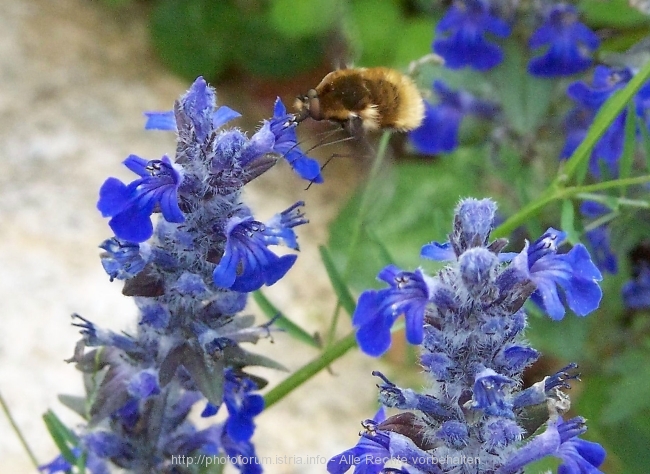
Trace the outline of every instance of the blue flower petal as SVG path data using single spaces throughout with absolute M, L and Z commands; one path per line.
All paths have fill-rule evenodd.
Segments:
M 623 300 L 627 308 L 640 309 L 650 308 L 650 268 L 647 264 L 643 264 L 636 278 L 624 284 L 622 291 Z
M 148 130 L 176 131 L 176 121 L 175 117 L 174 112 L 170 110 L 171 111 L 159 112 L 145 112 L 145 116 L 147 117 L 147 121 L 145 125 L 145 129 Z
M 529 73 L 542 77 L 555 77 L 575 74 L 590 68 L 592 61 L 590 54 L 599 46 L 599 39 L 592 31 L 579 21 L 576 9 L 572 6 L 561 4 L 552 7 L 547 15 L 545 22 L 539 29 L 534 32 L 529 41 L 529 47 L 538 48 L 549 44 L 548 50 L 541 56 L 531 59 L 528 68 Z
M 106 180 L 100 189 L 99 196 L 99 200 L 97 206 L 103 217 L 109 217 L 117 214 L 123 211 L 129 204 L 129 193 L 126 185 L 116 178 L 111 177 Z
M 272 285 L 285 275 L 297 258 L 295 255 L 287 255 L 279 257 L 267 249 L 267 245 L 275 244 L 274 239 L 266 240 L 264 224 L 255 221 L 250 217 L 232 217 L 227 226 L 227 240 L 223 256 L 213 272 L 213 280 L 217 286 L 240 292 L 249 292 L 259 289 L 263 284 Z
M 503 53 L 499 47 L 487 41 L 484 35 L 488 33 L 501 37 L 507 37 L 510 33 L 510 28 L 504 21 L 490 13 L 490 4 L 488 0 L 457 0 L 449 9 L 438 24 L 436 30 L 437 34 L 433 46 L 434 51 L 445 59 L 445 66 L 454 69 L 470 66 L 478 70 L 487 70 L 499 64 L 503 58 Z
M 353 325 L 359 327 L 356 334 L 357 341 L 362 351 L 370 356 L 377 357 L 387 351 L 391 343 L 391 337 L 390 330 L 395 319 L 383 317 L 379 311 L 379 307 L 382 297 L 375 290 L 370 290 L 361 294 L 356 307 L 353 317 Z
M 230 121 L 235 119 L 241 117 L 240 113 L 226 106 L 221 106 L 213 113 L 212 120 L 212 125 L 214 129 L 218 129 Z
M 409 133 L 409 137 L 414 147 L 419 153 L 428 154 L 449 153 L 458 147 L 458 137 L 459 129 L 463 115 L 454 109 L 443 106 L 434 106 L 425 101 L 425 116 L 420 126 Z
M 423 328 L 424 314 L 429 298 L 430 290 L 421 271 L 411 272 L 405 272 L 390 264 L 380 272 L 378 278 L 388 283 L 390 287 L 379 291 L 371 290 L 364 292 L 359 299 L 357 307 L 353 316 L 353 324 L 357 329 L 357 340 L 362 350 L 369 355 L 378 356 L 387 350 L 390 345 L 390 329 L 397 318 L 403 314 L 407 321 L 407 340 L 412 344 L 421 344 L 423 339 Z
M 121 239 L 134 242 L 143 242 L 153 235 L 153 225 L 151 221 L 150 216 L 153 211 L 154 205 L 151 203 L 142 207 L 132 206 L 112 217 L 109 224 L 115 235 Z
M 458 145 L 459 129 L 464 116 L 470 114 L 481 118 L 490 119 L 499 111 L 496 104 L 478 99 L 468 92 L 461 90 L 456 91 L 450 88 L 442 81 L 436 80 L 433 85 L 434 90 L 441 101 L 434 106 L 425 101 L 425 114 L 422 124 L 408 134 L 417 152 L 428 154 L 447 153 L 453 151 Z
M 357 445 L 331 458 L 327 464 L 327 471 L 331 474 L 342 474 L 348 471 L 352 467 L 354 467 L 354 474 L 379 474 L 384 468 L 385 461 L 391 457 L 391 454 L 387 447 L 387 441 L 383 442 L 387 437 L 375 431 L 373 438 L 362 435 Z M 386 419 L 384 408 L 382 406 L 378 411 L 372 420 L 367 420 L 364 426 L 375 426 Z
M 589 253 L 583 245 L 579 244 L 573 247 L 568 254 L 557 254 L 557 247 L 566 237 L 565 233 L 549 228 L 545 234 L 521 253 L 526 252 L 529 277 L 536 285 L 537 289 L 532 296 L 532 300 L 543 308 L 552 319 L 557 320 L 562 319 L 565 313 L 564 307 L 557 290 L 558 285 L 562 290 L 569 306 L 578 316 L 584 316 L 598 307 L 602 296 L 602 291 L 597 282 L 602 279 L 601 273 L 591 260 Z
M 147 161 L 132 154 L 123 162 L 126 166 L 141 177 L 127 186 L 115 178 L 108 178 L 100 189 L 100 195 L 97 207 L 104 217 L 111 217 L 109 224 L 117 237 L 123 240 L 134 242 L 143 242 L 153 235 L 153 227 L 150 218 L 158 203 L 165 219 L 170 222 L 184 222 L 184 216 L 179 207 L 177 193 L 182 181 L 182 172 L 180 167 L 171 163 L 168 157 L 164 156 L 161 160 L 153 160 Z
M 442 244 L 436 242 L 432 242 L 423 246 L 421 250 L 420 256 L 424 258 L 430 259 L 436 261 L 452 261 L 456 259 L 456 256 L 451 243 L 448 241 Z
M 302 178 L 308 180 L 313 183 L 322 183 L 323 179 L 320 173 L 320 166 L 317 161 L 305 155 L 300 149 L 297 142 L 297 136 L 295 130 L 297 124 L 294 119 L 293 115 L 287 114 L 286 109 L 280 98 L 277 98 L 274 108 L 274 116 L 270 123 L 270 129 L 275 137 L 275 143 L 273 147 L 273 152 L 280 154 L 286 159 L 296 173 Z

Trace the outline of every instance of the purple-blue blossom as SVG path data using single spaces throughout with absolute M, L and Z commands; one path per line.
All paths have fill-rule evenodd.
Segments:
M 293 255 L 278 256 L 267 248 L 268 245 L 275 245 L 285 240 L 293 244 L 296 238 L 286 237 L 282 240 L 273 233 L 282 235 L 285 231 L 289 236 L 293 234 L 291 227 L 283 227 L 280 222 L 274 229 L 270 236 L 266 234 L 266 227 L 263 223 L 254 220 L 252 216 L 245 217 L 233 216 L 228 222 L 225 230 L 227 239 L 223 255 L 213 273 L 213 280 L 216 286 L 240 292 L 248 292 L 256 290 L 264 285 L 271 286 L 284 276 L 294 263 L 297 257 Z
M 578 438 L 586 429 L 584 418 L 576 417 L 565 422 L 560 416 L 555 415 L 549 421 L 545 432 L 535 438 L 516 452 L 495 474 L 516 474 L 526 465 L 549 456 L 559 458 L 562 462 L 558 469 L 558 474 L 604 474 L 598 468 L 603 464 L 606 455 L 605 451 L 599 444 Z
M 618 270 L 617 258 L 612 249 L 610 240 L 610 228 L 604 223 L 589 230 L 586 230 L 584 234 L 591 252 L 595 264 L 601 271 L 616 274 Z M 580 207 L 581 214 L 587 218 L 592 219 L 598 219 L 611 212 L 607 206 L 593 201 L 584 201 Z
M 631 309 L 646 309 L 650 308 L 650 266 L 646 263 L 642 263 L 633 276 L 633 278 L 624 284 L 622 288 L 622 295 L 625 306 Z
M 558 254 L 558 247 L 566 239 L 566 233 L 550 228 L 541 237 L 531 244 L 520 255 L 527 268 L 521 268 L 524 272 L 528 271 L 528 277 L 535 284 L 537 289 L 530 299 L 536 303 L 554 320 L 563 319 L 565 312 L 565 305 L 558 291 L 558 287 L 562 289 L 564 298 L 569 308 L 579 316 L 584 316 L 598 308 L 602 295 L 598 282 L 602 280 L 602 275 L 592 261 L 587 249 L 581 244 L 576 245 L 566 254 Z
M 456 91 L 450 88 L 442 81 L 436 80 L 432 86 L 439 99 L 437 104 L 433 105 L 425 101 L 425 116 L 421 125 L 409 133 L 409 137 L 416 150 L 420 153 L 426 154 L 449 153 L 458 147 L 458 138 L 461 122 L 466 115 L 471 115 L 485 119 L 492 119 L 498 112 L 498 105 L 475 98 L 471 93 L 461 90 Z
M 182 168 L 172 163 L 166 155 L 160 160 L 146 160 L 131 154 L 122 164 L 141 177 L 127 185 L 115 178 L 108 178 L 101 187 L 99 200 L 97 206 L 103 217 L 111 217 L 109 225 L 119 239 L 134 242 L 143 242 L 153 235 L 153 225 L 150 217 L 158 205 L 163 216 L 168 222 L 179 223 L 183 222 L 185 218 L 178 204 L 178 190 L 183 178 Z
M 624 87 L 635 74 L 628 68 L 610 68 L 606 66 L 597 66 L 594 72 L 591 86 L 583 81 L 574 82 L 567 88 L 567 94 L 576 104 L 567 117 L 565 124 L 567 138 L 560 158 L 567 158 L 573 153 L 584 137 L 588 128 L 600 107 L 617 91 Z M 624 138 L 624 130 L 628 109 L 624 109 L 614 120 L 593 148 L 590 160 L 590 173 L 599 178 L 601 162 L 605 165 L 612 176 L 618 176 L 618 161 L 622 155 Z M 637 92 L 634 98 L 636 115 L 645 120 L 647 111 L 650 106 L 650 81 Z
M 242 116 L 238 112 L 226 106 L 222 106 L 215 108 L 216 94 L 203 78 L 199 77 L 194 82 L 179 104 L 184 114 L 191 122 L 198 143 L 204 142 L 212 130 L 220 128 L 228 122 Z M 146 130 L 178 131 L 177 120 L 174 110 L 160 112 L 145 112 L 147 119 L 145 126 Z
M 430 290 L 425 278 L 420 270 L 413 272 L 405 272 L 392 265 L 384 268 L 378 275 L 378 279 L 388 283 L 391 287 L 380 290 L 368 290 L 361 295 L 353 317 L 353 324 L 357 329 L 357 340 L 361 349 L 367 354 L 373 356 L 379 356 L 389 349 L 391 339 L 390 330 L 394 322 L 400 315 L 404 314 L 406 322 L 406 330 L 407 340 L 413 344 L 421 344 L 423 337 L 422 327 L 426 306 L 429 298 Z
M 513 418 L 512 403 L 507 400 L 507 387 L 514 385 L 514 380 L 497 373 L 493 370 L 488 368 L 483 370 L 476 375 L 473 390 L 474 397 L 472 407 L 476 409 L 482 410 L 485 414 L 505 418 Z
M 274 110 L 274 117 L 269 121 L 270 130 L 274 137 L 273 152 L 280 154 L 285 158 L 292 168 L 300 177 L 313 183 L 323 183 L 319 162 L 305 155 L 300 149 L 298 145 L 296 132 L 297 122 L 295 122 L 293 114 L 288 114 L 282 101 L 278 98 L 275 103 Z
M 532 58 L 528 66 L 528 72 L 533 75 L 543 77 L 558 77 L 576 74 L 584 71 L 590 67 L 592 63 L 591 55 L 599 47 L 599 39 L 588 27 L 579 21 L 577 9 L 570 5 L 560 3 L 551 7 L 547 13 L 544 22 L 532 35 L 529 40 L 530 49 L 537 49 L 547 46 L 548 48 L 543 55 Z
M 227 371 L 225 375 L 226 382 L 224 400 L 229 416 L 226 421 L 225 430 L 230 439 L 236 442 L 249 441 L 253 435 L 255 426 L 254 421 L 254 417 L 261 413 L 264 408 L 264 400 L 262 396 L 251 392 L 257 389 L 256 385 L 247 377 L 238 376 L 231 371 Z
M 137 243 L 120 240 L 114 237 L 110 239 L 105 240 L 99 247 L 106 251 L 100 255 L 102 265 L 107 274 L 110 276 L 110 282 L 115 279 L 124 280 L 132 277 L 139 273 L 145 266 L 150 257 L 150 248 L 148 244 L 144 243 Z
M 452 69 L 456 69 L 468 66 L 480 71 L 484 71 L 493 68 L 503 60 L 503 54 L 501 48 L 487 39 L 487 33 L 502 38 L 510 36 L 510 27 L 506 22 L 494 14 L 489 0 L 455 0 L 452 5 L 438 24 L 436 28 L 436 38 L 433 44 L 433 51 L 444 58 L 446 66 Z
M 387 448 L 387 437 L 384 435 L 373 436 L 373 432 L 375 427 L 386 419 L 385 409 L 382 406 L 371 420 L 367 420 L 362 424 L 367 431 L 361 435 L 357 445 L 335 456 L 328 461 L 327 466 L 327 471 L 331 474 L 342 474 L 348 471 L 352 466 L 354 468 L 353 474 L 378 474 L 384 467 L 385 461 L 390 457 L 390 453 Z
M 275 215 L 265 223 L 265 227 L 263 233 L 267 245 L 283 245 L 294 250 L 299 250 L 296 234 L 293 230 L 294 227 L 305 224 L 309 222 L 306 218 L 302 209 L 305 205 L 304 201 L 298 201 L 287 209 Z

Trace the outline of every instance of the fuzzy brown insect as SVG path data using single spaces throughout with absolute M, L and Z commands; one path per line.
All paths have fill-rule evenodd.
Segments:
M 418 127 L 422 122 L 424 115 L 424 102 L 416 85 L 409 77 L 393 69 L 382 67 L 362 68 L 343 69 L 331 72 L 313 89 L 309 90 L 306 95 L 297 98 L 294 105 L 297 110 L 295 117 L 296 122 L 300 122 L 309 117 L 317 121 L 327 120 L 339 123 L 355 132 L 359 130 L 367 131 L 391 129 L 399 131 L 409 131 Z

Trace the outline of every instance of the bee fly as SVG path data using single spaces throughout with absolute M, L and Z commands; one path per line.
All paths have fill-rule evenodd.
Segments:
M 327 74 L 315 88 L 308 91 L 306 95 L 297 98 L 294 105 L 297 110 L 295 121 L 299 123 L 309 117 L 318 121 L 327 120 L 341 124 L 353 134 L 363 131 L 371 131 L 391 129 L 404 132 L 417 128 L 422 122 L 424 115 L 424 102 L 416 85 L 409 77 L 393 69 L 382 67 L 373 68 L 357 68 L 336 70 Z

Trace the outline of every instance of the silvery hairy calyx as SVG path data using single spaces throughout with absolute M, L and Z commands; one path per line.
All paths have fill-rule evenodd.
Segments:
M 566 305 L 578 316 L 584 316 L 598 308 L 602 293 L 598 283 L 602 278 L 584 246 L 577 244 L 564 254 L 558 250 L 566 235 L 552 228 L 517 253 L 501 252 L 509 243 L 504 239 L 490 240 L 496 209 L 494 201 L 465 199 L 457 207 L 452 234 L 446 243 L 433 242 L 422 247 L 421 257 L 448 263 L 433 277 L 418 269 L 410 273 L 391 265 L 381 271 L 378 278 L 388 284 L 387 288 L 362 292 L 353 318 L 359 345 L 367 355 L 378 356 L 387 351 L 391 343 L 391 328 L 398 317 L 404 314 L 406 340 L 421 347 L 419 363 L 427 376 L 428 383 L 422 392 L 401 388 L 377 371 L 380 408 L 375 417 L 364 422 L 360 440 L 356 446 L 332 458 L 327 465 L 330 474 L 340 474 L 353 467 L 356 474 L 387 472 L 443 474 L 477 473 L 516 474 L 524 472 L 524 467 L 547 456 L 560 458 L 559 474 L 602 473 L 598 468 L 604 461 L 605 453 L 601 445 L 579 438 L 586 430 L 586 420 L 581 417 L 564 417 L 571 403 L 564 391 L 577 376 L 574 363 L 527 388 L 522 387 L 522 372 L 541 355 L 528 345 L 522 334 L 527 324 L 524 305 L 529 299 L 553 320 L 563 319 Z M 397 413 L 387 417 L 386 408 L 396 409 Z
M 124 280 L 123 295 L 133 297 L 139 310 L 137 330 L 132 333 L 110 331 L 98 327 L 83 315 L 72 316 L 83 337 L 70 360 L 85 375 L 87 398 L 63 397 L 64 402 L 85 417 L 72 458 L 60 456 L 40 470 L 50 473 L 67 471 L 83 457 L 82 463 L 94 474 L 109 472 L 112 465 L 130 472 L 195 472 L 178 460 L 187 455 L 225 456 L 244 473 L 262 472 L 251 439 L 255 428 L 254 417 L 264 409 L 263 398 L 255 392 L 267 382 L 246 372 L 249 365 L 284 369 L 272 359 L 248 351 L 243 345 L 270 335 L 271 323 L 255 326 L 253 316 L 241 314 L 249 293 L 281 279 L 296 261 L 296 254 L 277 255 L 268 247 L 280 245 L 299 250 L 293 227 L 306 223 L 301 201 L 263 222 L 256 219 L 240 197 L 242 187 L 284 159 L 298 175 L 311 182 L 322 182 L 318 163 L 304 155 L 296 144 L 295 123 L 278 98 L 273 115 L 250 138 L 237 128 L 221 128 L 240 115 L 229 107 L 215 107 L 215 92 L 200 77 L 168 112 L 147 113 L 147 129 L 176 131 L 177 143 L 175 158 L 145 159 L 132 154 L 122 163 L 138 177 L 128 184 L 109 177 L 101 187 L 97 207 L 108 222 L 115 235 L 102 243 L 101 263 L 112 280 Z M 200 404 L 205 418 L 227 410 L 226 420 L 199 431 L 187 417 L 194 404 Z M 160 214 L 155 228 L 151 215 Z

